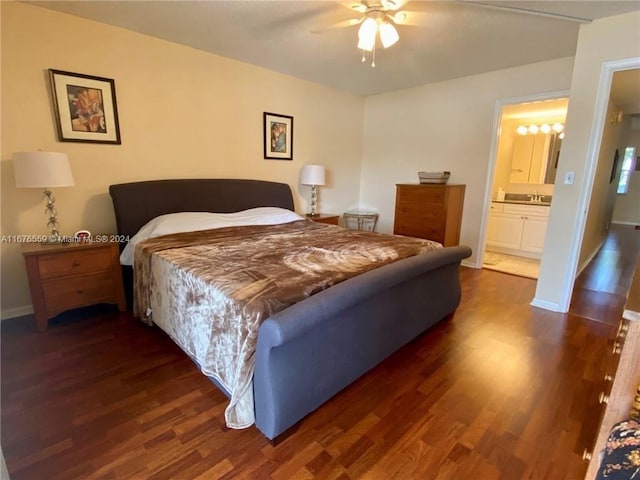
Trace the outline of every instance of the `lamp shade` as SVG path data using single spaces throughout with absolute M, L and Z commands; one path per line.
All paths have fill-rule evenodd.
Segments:
M 38 152 L 17 152 L 13 154 L 13 160 L 15 179 L 16 187 L 38 187 L 42 188 L 53 187 L 74 186 L 74 181 L 67 155 L 64 153 L 36 151 Z
M 395 44 L 399 39 L 399 35 L 396 29 L 390 22 L 384 21 L 379 25 L 379 31 L 381 42 L 384 48 L 387 48 Z
M 373 18 L 369 17 L 364 20 L 359 29 L 358 35 L 359 39 L 358 44 L 358 48 L 364 50 L 368 51 L 372 51 L 375 43 L 375 40 L 378 27 L 377 28 L 377 23 Z
M 301 171 L 300 178 L 300 183 L 306 185 L 325 185 L 325 170 L 324 166 L 318 165 L 309 164 L 303 166 Z

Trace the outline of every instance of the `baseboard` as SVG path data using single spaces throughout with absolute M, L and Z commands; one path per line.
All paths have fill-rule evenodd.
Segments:
M 0 314 L 0 320 L 4 320 L 33 314 L 34 312 L 32 305 L 24 305 L 24 306 L 13 308 L 7 309 L 3 309 Z
M 591 253 L 587 259 L 581 264 L 578 267 L 575 278 L 576 277 L 577 278 L 593 259 L 597 254 L 606 240 L 606 238 L 601 241 L 601 242 Z
M 481 268 L 481 265 L 478 265 L 474 262 L 472 262 L 468 260 L 462 260 L 461 263 L 462 266 L 472 268 L 477 269 Z
M 637 227 L 639 224 L 640 226 L 640 222 L 633 222 L 619 221 L 613 220 L 612 219 L 611 224 L 615 224 L 632 226 Z
M 560 312 L 564 313 L 560 307 L 561 306 L 557 303 L 547 301 L 536 298 L 534 298 L 530 304 L 532 306 L 555 312 Z

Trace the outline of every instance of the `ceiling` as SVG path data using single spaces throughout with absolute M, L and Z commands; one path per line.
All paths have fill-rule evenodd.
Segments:
M 379 48 L 376 53 L 376 67 L 372 68 L 369 61 L 361 63 L 361 52 L 356 48 L 358 27 L 326 28 L 336 23 L 361 16 L 352 7 L 355 2 L 326 0 L 322 1 L 219 0 L 199 1 L 36 1 L 27 3 L 68 13 L 196 48 L 360 95 L 371 95 L 485 72 L 575 55 L 579 23 L 640 9 L 640 0 L 540 1 L 486 1 L 482 7 L 474 1 L 400 0 L 408 20 L 421 26 L 398 25 L 400 39 L 397 44 L 386 50 Z M 506 10 L 504 6 L 575 17 L 580 21 Z

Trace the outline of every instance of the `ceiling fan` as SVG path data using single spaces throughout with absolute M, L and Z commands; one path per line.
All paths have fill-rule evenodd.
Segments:
M 328 29 L 360 25 L 358 32 L 358 42 L 357 47 L 362 50 L 362 62 L 366 62 L 365 52 L 372 52 L 372 61 L 371 66 L 375 68 L 375 50 L 378 37 L 383 48 L 388 48 L 395 44 L 399 39 L 399 35 L 396 29 L 396 25 L 404 23 L 407 18 L 406 12 L 399 10 L 406 0 L 361 0 L 359 3 L 351 5 L 351 9 L 361 14 L 361 17 L 347 20 L 331 26 Z
M 429 2 L 422 1 L 394 0 L 362 0 L 358 3 L 349 4 L 352 11 L 358 12 L 361 16 L 340 22 L 323 29 L 313 31 L 318 34 L 331 29 L 359 25 L 357 46 L 362 52 L 362 62 L 366 61 L 366 52 L 372 52 L 372 61 L 371 66 L 375 68 L 375 52 L 377 41 L 386 49 L 397 43 L 399 39 L 399 34 L 396 28 L 398 25 L 417 26 L 427 26 L 429 22 L 425 21 L 429 15 L 419 11 L 429 8 Z M 451 0 L 451 2 L 467 6 L 506 11 L 524 14 L 542 16 L 580 23 L 591 23 L 589 19 L 525 8 L 515 5 L 507 5 L 497 2 L 478 0 Z M 403 8 L 409 3 L 409 8 Z

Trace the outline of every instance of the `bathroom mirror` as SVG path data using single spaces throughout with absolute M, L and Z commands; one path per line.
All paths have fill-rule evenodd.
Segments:
M 555 183 L 559 154 L 562 140 L 557 132 L 539 133 L 535 134 L 518 135 L 514 140 L 510 179 L 510 183 L 552 184 Z

